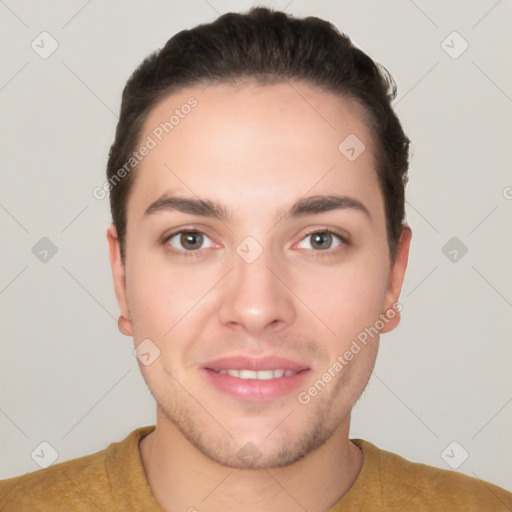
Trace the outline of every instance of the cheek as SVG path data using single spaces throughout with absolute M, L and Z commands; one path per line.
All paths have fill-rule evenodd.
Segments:
M 136 340 L 148 338 L 164 342 L 194 317 L 194 310 L 200 311 L 202 298 L 215 282 L 215 269 L 185 264 L 172 264 L 163 257 L 151 258 L 151 255 L 135 249 L 130 254 L 130 259 L 127 263 L 127 289 L 128 301 L 135 318 L 134 333 Z
M 329 329 L 336 344 L 349 342 L 366 328 L 372 326 L 382 312 L 384 305 L 389 275 L 387 263 L 377 258 L 369 250 L 367 258 L 361 254 L 336 266 L 320 269 L 314 272 L 304 273 L 297 277 L 300 282 L 299 295 L 315 314 Z
M 389 274 L 387 263 L 382 257 L 386 250 L 385 240 L 349 253 L 337 263 L 328 264 L 307 262 L 296 266 L 292 265 L 285 270 L 286 279 L 294 293 L 289 295 L 289 300 L 296 303 L 298 318 L 308 318 L 318 325 L 319 332 L 330 333 L 337 344 L 344 340 L 349 341 L 367 327 L 374 324 L 383 307 Z M 192 327 L 201 316 L 215 314 L 206 301 L 201 301 L 226 270 L 224 266 L 208 261 L 201 263 L 177 263 L 160 255 L 152 254 L 133 243 L 128 249 L 127 270 L 127 287 L 128 301 L 134 317 L 134 335 L 137 342 L 147 338 L 163 343 L 174 336 L 186 326 Z

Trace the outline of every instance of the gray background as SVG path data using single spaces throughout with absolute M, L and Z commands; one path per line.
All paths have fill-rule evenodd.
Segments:
M 175 32 L 213 19 L 222 12 L 244 10 L 255 4 L 249 1 L 195 0 L 186 2 L 68 1 L 0 1 L 0 45 L 3 50 L 0 83 L 2 185 L 0 195 L 2 244 L 0 274 L 1 347 L 0 442 L 0 479 L 39 469 L 39 464 L 49 463 L 53 450 L 40 442 L 47 441 L 58 454 L 58 462 L 101 450 L 137 427 L 154 423 L 154 403 L 139 373 L 131 341 L 116 330 L 118 311 L 112 284 L 105 233 L 109 220 L 108 199 L 95 200 L 92 189 L 103 184 L 108 149 L 113 140 L 122 89 L 129 75 L 146 55 L 163 45 Z M 404 319 L 397 330 L 383 336 L 374 376 L 353 414 L 351 437 L 361 437 L 411 460 L 460 471 L 512 490 L 512 392 L 511 363 L 512 291 L 510 214 L 512 207 L 511 151 L 512 75 L 510 64 L 512 5 L 511 0 L 453 1 L 285 1 L 261 2 L 295 14 L 323 16 L 352 37 L 356 44 L 389 69 L 400 87 L 395 106 L 413 145 L 406 216 L 414 234 L 402 298 Z M 41 42 L 45 30 L 58 42 L 58 49 L 44 60 L 30 45 L 51 49 L 49 38 Z M 47 236 L 58 249 L 44 257 L 37 242 Z M 466 40 L 470 47 L 460 56 Z

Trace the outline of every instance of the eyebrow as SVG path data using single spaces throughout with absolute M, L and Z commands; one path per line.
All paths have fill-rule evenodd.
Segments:
M 371 215 L 368 209 L 364 204 L 357 200 L 348 196 L 328 195 L 316 195 L 299 199 L 290 208 L 278 210 L 277 215 L 279 221 L 314 214 L 319 214 L 334 210 L 353 210 L 361 212 L 371 220 Z M 215 218 L 221 221 L 228 221 L 233 218 L 224 205 L 210 199 L 192 198 L 165 195 L 149 205 L 145 212 L 145 216 L 164 211 L 178 211 L 183 213 Z

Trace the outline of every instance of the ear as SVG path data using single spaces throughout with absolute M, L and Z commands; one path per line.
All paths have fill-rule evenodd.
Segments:
M 121 315 L 118 322 L 118 327 L 121 333 L 127 336 L 133 336 L 133 332 L 127 300 L 126 287 L 126 282 L 125 265 L 121 259 L 119 239 L 115 225 L 111 224 L 107 230 L 107 238 L 109 246 L 109 254 L 115 292 Z
M 400 323 L 400 311 L 397 307 L 400 294 L 408 261 L 409 250 L 412 233 L 411 229 L 407 225 L 403 225 L 402 232 L 398 243 L 395 260 L 392 265 L 390 276 L 389 285 L 386 296 L 384 311 L 391 309 L 395 311 L 395 315 L 387 322 L 381 331 L 383 333 L 393 330 Z

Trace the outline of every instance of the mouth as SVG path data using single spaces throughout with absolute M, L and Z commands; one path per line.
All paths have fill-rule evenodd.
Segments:
M 213 370 L 218 373 L 234 377 L 245 380 L 253 379 L 260 380 L 268 380 L 277 378 L 286 377 L 299 373 L 293 370 L 275 369 L 264 370 L 256 371 L 245 369 L 237 370 L 239 369 L 221 369 L 217 371 Z
M 275 356 L 257 358 L 241 355 L 237 356 L 226 357 L 207 363 L 201 370 L 209 385 L 222 393 L 241 400 L 255 402 L 269 401 L 288 395 L 298 388 L 304 381 L 311 369 L 308 365 Z

